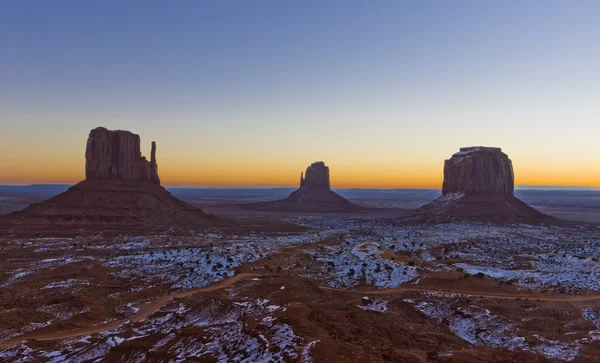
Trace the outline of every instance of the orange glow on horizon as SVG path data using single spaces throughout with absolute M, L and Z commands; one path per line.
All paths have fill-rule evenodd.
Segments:
M 189 143 L 163 145 L 159 141 L 158 156 L 159 175 L 164 186 L 215 186 L 238 187 L 280 186 L 295 187 L 299 185 L 300 175 L 312 161 L 323 160 L 330 167 L 332 188 L 424 188 L 441 189 L 444 157 L 450 157 L 453 148 L 436 149 L 427 148 L 405 154 L 385 145 L 375 152 L 378 157 L 372 156 L 373 150 L 352 149 L 327 151 L 325 159 L 319 159 L 301 152 L 277 155 L 268 148 L 262 150 L 260 145 L 247 151 L 243 149 L 225 149 L 221 152 L 192 149 Z M 16 139 L 0 145 L 0 184 L 73 184 L 85 178 L 85 154 L 77 133 L 73 135 L 74 141 L 54 144 L 49 153 L 42 137 L 24 144 Z M 537 150 L 527 153 L 522 149 L 512 149 L 507 151 L 513 162 L 516 185 L 543 186 L 557 186 L 600 187 L 600 168 L 590 168 L 595 157 L 560 159 L 560 152 L 550 157 Z M 149 151 L 149 142 L 142 140 L 142 149 L 146 155 Z
M 305 166 L 285 165 L 279 167 L 271 165 L 232 165 L 217 163 L 202 166 L 190 167 L 177 162 L 171 163 L 164 160 L 159 165 L 159 173 L 163 185 L 170 186 L 275 187 L 294 187 L 299 185 L 300 173 L 305 170 Z M 441 189 L 443 176 L 441 162 L 436 165 L 396 165 L 392 168 L 385 165 L 354 166 L 348 165 L 330 165 L 332 188 L 380 188 L 384 189 L 405 188 Z M 4 166 L 0 184 L 73 184 L 86 178 L 80 160 L 76 163 L 64 164 L 34 163 L 33 167 L 28 163 L 14 163 Z M 542 186 L 557 186 L 600 187 L 600 171 L 583 170 L 575 166 L 567 166 L 562 168 L 546 169 L 541 165 L 515 168 L 515 185 Z M 24 169 L 24 164 L 29 166 Z

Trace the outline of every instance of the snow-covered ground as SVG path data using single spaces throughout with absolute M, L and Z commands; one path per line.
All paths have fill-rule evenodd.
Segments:
M 126 293 L 135 292 L 161 284 L 163 288 L 184 289 L 202 287 L 234 274 L 240 265 L 271 256 L 285 247 L 317 242 L 329 236 L 344 236 L 330 242 L 306 247 L 312 262 L 301 275 L 338 288 L 353 288 L 360 284 L 368 284 L 381 289 L 417 283 L 432 271 L 448 271 L 475 274 L 510 282 L 518 288 L 571 292 L 600 291 L 600 230 L 587 228 L 567 228 L 521 225 L 502 226 L 473 223 L 453 223 L 441 225 L 391 225 L 382 220 L 317 216 L 313 217 L 297 217 L 299 223 L 316 228 L 317 232 L 278 236 L 254 235 L 224 237 L 216 234 L 175 237 L 119 237 L 109 241 L 101 236 L 85 239 L 34 239 L 10 242 L 8 248 L 29 251 L 40 258 L 5 260 L 5 265 L 15 264 L 0 277 L 0 289 L 26 288 L 28 282 L 78 263 L 93 263 L 104 268 L 111 279 L 128 282 Z M 276 315 L 287 306 L 274 306 L 264 299 L 243 300 L 244 287 L 237 287 L 230 290 L 231 303 L 210 299 L 202 306 L 188 306 L 181 302 L 170 303 L 141 323 L 130 323 L 115 330 L 78 339 L 63 341 L 59 350 L 32 349 L 25 344 L 0 351 L 0 360 L 13 360 L 17 357 L 57 362 L 91 360 L 106 356 L 114 347 L 152 336 L 151 348 L 133 352 L 128 361 L 142 361 L 152 354 L 167 354 L 175 360 L 196 357 L 245 362 L 291 359 L 301 361 L 310 361 L 310 349 L 317 341 L 307 341 Z M 530 351 L 548 358 L 571 360 L 579 355 L 584 343 L 600 339 L 600 310 L 596 307 L 583 307 L 582 315 L 591 328 L 586 338 L 561 340 L 540 334 L 526 336 L 518 333 L 523 323 L 478 304 L 457 304 L 454 296 L 430 294 L 407 302 L 430 319 L 446 326 L 457 336 L 474 345 Z M 90 311 L 86 306 L 70 306 L 62 301 L 34 308 L 49 316 L 3 335 L 0 339 L 6 339 L 50 325 Z M 93 277 L 68 276 L 42 283 L 37 289 L 44 294 L 65 294 L 94 287 Z M 125 319 L 136 313 L 144 300 L 117 301 L 123 290 L 113 295 L 107 294 L 115 302 L 109 309 Z M 361 309 L 388 314 L 394 313 L 385 299 L 359 305 Z M 201 329 L 202 334 L 197 336 L 182 334 L 187 329 Z
M 447 326 L 457 336 L 475 345 L 487 346 L 512 350 L 528 350 L 549 358 L 569 361 L 578 356 L 582 345 L 582 340 L 566 341 L 552 340 L 536 334 L 534 339 L 529 338 L 519 335 L 519 322 L 511 321 L 504 317 L 491 313 L 488 309 L 475 305 L 461 306 L 453 296 L 446 294 L 428 294 L 428 300 L 417 303 L 413 300 L 405 300 L 429 318 Z
M 146 338 L 150 339 L 149 348 L 137 349 L 130 345 L 131 352 L 123 362 L 141 362 L 154 357 L 170 357 L 175 361 L 184 361 L 188 359 L 214 359 L 220 362 L 275 362 L 291 360 L 306 362 L 311 362 L 310 350 L 317 341 L 308 341 L 297 335 L 289 325 L 281 321 L 273 314 L 287 307 L 272 305 L 265 299 L 248 300 L 227 304 L 215 299 L 208 299 L 197 305 L 189 306 L 173 300 L 143 322 L 135 324 L 130 323 L 113 330 L 80 338 L 62 341 L 58 349 L 49 352 L 41 348 L 33 349 L 24 344 L 0 351 L 0 359 L 10 360 L 18 357 L 23 360 L 33 360 L 40 359 L 58 363 L 66 361 L 80 362 L 105 357 L 112 348 L 133 341 Z M 184 333 L 191 329 L 201 329 L 201 336 Z M 253 330 L 249 329 L 248 324 L 253 325 Z M 252 330 L 261 332 L 253 335 Z
M 358 305 L 358 307 L 364 310 L 369 311 L 381 312 L 385 312 L 389 311 L 387 304 L 388 302 L 385 300 L 373 300 L 368 297 L 369 296 L 364 296 L 361 301 L 363 305 Z
M 284 247 L 297 244 L 316 242 L 325 235 L 311 233 L 304 235 L 280 236 L 275 237 L 255 236 L 241 237 L 235 236 L 218 244 L 212 243 L 208 246 L 200 248 L 166 247 L 155 247 L 149 251 L 143 244 L 138 250 L 133 249 L 129 243 L 126 248 L 133 253 L 105 260 L 105 266 L 115 269 L 117 276 L 141 283 L 170 283 L 172 288 L 181 289 L 187 289 L 205 286 L 215 282 L 223 278 L 235 275 L 235 268 L 244 263 L 252 262 L 275 253 Z
M 380 244 L 374 243 L 366 243 L 353 238 L 347 238 L 345 242 L 337 245 L 327 246 L 322 250 L 312 252 L 318 261 L 324 263 L 328 272 L 334 279 L 328 285 L 339 288 L 354 288 L 360 281 L 364 281 L 372 285 L 384 288 L 396 287 L 408 281 L 412 280 L 418 276 L 417 268 L 386 258 L 382 256 L 383 251 Z
M 474 274 L 481 273 L 487 276 L 511 282 L 520 287 L 577 292 L 585 290 L 600 290 L 600 234 L 596 229 L 582 228 L 568 228 L 522 225 L 503 226 L 474 223 L 454 223 L 439 225 L 407 226 L 391 226 L 379 224 L 375 220 L 365 226 L 365 222 L 346 221 L 347 237 L 345 241 L 313 252 L 317 259 L 328 266 L 327 270 L 334 280 L 331 285 L 337 287 L 352 288 L 361 280 L 377 287 L 395 287 L 419 277 L 418 271 L 437 271 L 454 270 Z M 382 256 L 386 251 L 407 257 L 403 262 Z

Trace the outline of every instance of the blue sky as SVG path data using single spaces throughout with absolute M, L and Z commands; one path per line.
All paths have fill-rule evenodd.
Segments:
M 327 160 L 341 186 L 429 187 L 440 183 L 441 163 L 460 147 L 481 144 L 502 147 L 513 159 L 518 184 L 600 185 L 598 134 L 600 110 L 600 46 L 600 1 L 377 1 L 179 1 L 3 1 L 0 8 L 0 127 L 0 182 L 75 181 L 83 175 L 82 159 L 88 130 L 98 125 L 141 133 L 143 142 L 158 141 L 162 180 L 176 184 L 247 185 L 296 183 L 297 173 L 314 160 Z

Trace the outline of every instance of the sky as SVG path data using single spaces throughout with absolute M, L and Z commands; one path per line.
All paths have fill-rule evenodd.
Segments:
M 149 156 L 151 141 L 156 141 L 160 177 L 165 186 L 293 186 L 299 183 L 299 174 L 313 161 L 324 160 L 331 168 L 332 187 L 405 188 L 441 188 L 443 161 L 464 146 L 498 146 L 512 158 L 516 185 L 600 186 L 600 1 L 432 1 L 326 1 L 125 1 L 49 1 L 7 0 L 0 3 L 0 184 L 71 183 L 84 179 L 85 145 L 90 128 L 126 129 L 141 135 L 143 153 Z

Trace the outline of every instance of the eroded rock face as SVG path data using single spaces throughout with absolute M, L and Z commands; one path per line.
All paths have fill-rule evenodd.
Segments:
M 469 195 L 500 196 L 514 196 L 514 177 L 512 163 L 506 154 L 502 152 L 500 148 L 486 147 L 466 147 L 460 149 L 460 152 L 454 154 L 450 159 L 445 161 L 444 168 L 444 180 L 442 189 L 443 195 L 451 193 L 463 193 Z
M 441 223 L 457 221 L 469 221 L 503 223 L 525 222 L 530 223 L 544 223 L 555 222 L 553 218 L 540 212 L 514 197 L 514 177 L 511 159 L 498 148 L 484 147 L 468 147 L 462 149 L 445 162 L 444 169 L 443 195 L 430 203 L 419 208 L 412 218 L 421 222 Z
M 140 146 L 140 139 L 139 135 L 126 131 L 119 130 L 113 131 L 102 127 L 98 127 L 90 131 L 86 148 L 86 180 L 113 180 L 122 181 L 145 182 L 160 184 L 156 161 L 156 144 L 152 141 L 151 160 L 149 161 L 141 155 Z
M 306 174 L 301 173 L 300 183 L 300 187 L 284 199 L 271 202 L 263 202 L 242 204 L 243 208 L 247 209 L 277 211 L 292 212 L 316 212 L 320 213 L 325 212 L 353 212 L 360 211 L 362 207 L 351 202 L 331 190 L 330 185 L 329 167 L 326 166 L 324 162 L 320 161 L 311 164 L 306 170 Z
M 156 144 L 152 141 L 151 160 L 147 161 L 140 153 L 140 137 L 128 131 L 112 131 L 101 127 L 91 130 L 87 141 L 86 156 L 86 180 L 80 182 L 58 195 L 42 202 L 33 204 L 23 210 L 11 213 L 0 221 L 0 235 L 7 233 L 26 236 L 78 236 L 83 234 L 124 235 L 146 235 L 149 231 L 175 233 L 185 231 L 228 226 L 233 223 L 226 219 L 207 214 L 198 208 L 175 197 L 160 185 L 156 161 Z
M 328 168 L 323 161 L 313 163 L 307 168 L 304 177 L 301 173 L 301 180 L 300 187 L 307 186 L 321 186 L 325 187 L 330 188 L 329 166 Z

